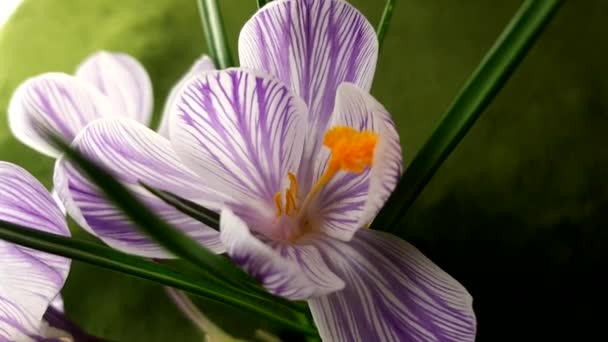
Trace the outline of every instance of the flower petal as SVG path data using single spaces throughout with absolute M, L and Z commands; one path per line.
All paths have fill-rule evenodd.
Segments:
M 172 89 L 165 103 L 165 106 L 163 111 L 162 120 L 158 129 L 158 133 L 168 138 L 169 137 L 170 117 L 169 113 L 173 103 L 177 97 L 181 89 L 190 78 L 198 75 L 202 75 L 206 72 L 216 70 L 216 68 L 211 58 L 205 55 L 204 55 L 196 61 L 191 67 L 189 71 L 180 79 Z
M 275 79 L 259 74 L 237 69 L 210 72 L 203 76 L 194 77 L 188 81 L 175 101 L 170 113 L 173 117 L 171 124 L 171 143 L 183 162 L 204 177 L 213 189 L 227 194 L 245 204 L 262 206 L 261 211 L 268 209 L 274 214 L 274 195 L 279 191 L 289 172 L 295 172 L 300 161 L 306 129 L 304 118 L 306 107 L 300 100 L 293 96 L 286 86 Z
M 337 96 L 336 105 L 330 126 L 345 126 L 352 127 L 360 131 L 366 130 L 374 132 L 380 136 L 375 149 L 372 167 L 360 174 L 340 172 L 328 183 L 320 194 L 318 207 L 324 232 L 332 237 L 343 240 L 350 240 L 356 231 L 370 223 L 393 191 L 401 175 L 402 165 L 402 156 L 399 136 L 394 123 L 386 109 L 365 91 L 352 84 L 345 83 L 340 86 Z M 318 158 L 315 175 L 317 180 L 324 171 L 330 156 L 328 150 L 324 149 Z
M 222 210 L 220 226 L 222 242 L 226 245 L 227 252 L 234 261 L 262 283 L 270 293 L 294 300 L 306 299 L 327 294 L 344 288 L 344 282 L 328 269 L 315 246 L 299 246 L 276 243 L 271 246 L 265 244 L 252 235 L 246 223 L 228 209 Z
M 116 53 L 101 51 L 91 55 L 77 68 L 76 76 L 91 83 L 102 93 L 106 95 L 113 104 L 117 115 L 129 117 L 147 125 L 152 117 L 153 99 L 153 93 L 151 81 L 144 67 L 135 58 L 123 53 Z
M 136 121 L 124 118 L 109 118 L 96 121 L 85 128 L 73 143 L 82 153 L 106 168 L 125 184 L 145 203 L 157 214 L 213 251 L 220 253 L 224 250 L 219 238 L 218 232 L 183 214 L 167 204 L 140 186 L 138 182 L 143 182 L 152 187 L 172 193 L 198 203 L 212 210 L 218 210 L 224 197 L 207 189 L 202 179 L 190 172 L 179 162 L 170 145 L 169 141 Z M 84 228 L 101 239 L 112 247 L 128 253 L 157 258 L 167 258 L 171 257 L 164 249 L 140 233 L 119 209 L 106 200 L 98 188 L 63 158 L 58 161 L 55 171 L 55 186 L 70 215 Z
M 69 259 L 37 251 L 0 240 L 0 340 L 20 341 L 28 336 L 38 334 L 42 318 L 52 300 L 57 296 L 67 277 L 70 265 Z M 69 236 L 69 231 L 64 217 L 51 196 L 41 184 L 26 171 L 15 165 L 0 161 L 0 219 L 9 222 L 60 235 Z
M 89 84 L 72 76 L 61 73 L 47 73 L 29 79 L 20 85 L 12 96 L 9 108 L 9 125 L 16 138 L 25 144 L 42 153 L 52 157 L 57 157 L 60 153 L 41 132 L 48 131 L 59 135 L 68 141 L 72 140 L 84 126 L 93 120 L 112 114 L 114 110 L 105 97 Z
M 463 342 L 475 340 L 476 320 L 472 307 L 472 298 L 463 286 L 434 264 L 414 247 L 396 237 L 386 233 L 363 229 L 358 232 L 350 243 L 332 239 L 326 239 L 317 245 L 327 263 L 335 273 L 346 281 L 347 285 L 342 291 L 309 301 L 310 307 L 322 339 L 328 341 L 452 341 Z
M 322 136 L 326 129 L 333 109 L 338 87 L 342 82 L 351 82 L 366 90 L 370 90 L 376 66 L 378 51 L 378 43 L 374 28 L 359 11 L 343 0 L 287 0 L 272 2 L 259 11 L 242 29 L 239 40 L 239 54 L 241 66 L 267 72 L 279 78 L 306 102 L 310 110 L 308 119 L 310 128 L 304 167 L 309 167 L 317 152 L 321 148 Z M 307 188 L 310 184 L 306 183 L 302 185 Z

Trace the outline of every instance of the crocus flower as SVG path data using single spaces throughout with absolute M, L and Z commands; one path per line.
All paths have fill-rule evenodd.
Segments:
M 342 0 L 277 0 L 264 7 L 243 28 L 238 42 L 242 68 L 195 75 L 184 81 L 170 105 L 169 140 L 132 121 L 116 119 L 100 120 L 86 127 L 73 144 L 86 155 L 102 164 L 127 184 L 146 183 L 221 212 L 221 241 L 234 261 L 259 280 L 272 293 L 296 300 L 308 300 L 321 337 L 327 341 L 471 341 L 475 339 L 476 324 L 471 298 L 465 288 L 409 244 L 391 235 L 366 228 L 393 190 L 401 174 L 402 157 L 398 135 L 389 113 L 369 93 L 377 59 L 378 43 L 373 28 L 358 11 Z M 90 225 L 92 230 L 132 237 L 121 241 L 140 254 L 143 245 L 150 249 L 151 241 L 144 244 L 125 224 L 120 213 L 104 200 L 96 189 L 67 162 L 60 161 L 56 176 L 69 212 Z
M 122 116 L 131 118 L 147 125 L 152 117 L 153 96 L 151 82 L 146 71 L 138 61 L 126 54 L 101 51 L 88 56 L 78 67 L 74 75 L 57 72 L 51 72 L 38 75 L 24 81 L 13 94 L 9 107 L 9 125 L 16 138 L 26 145 L 41 153 L 53 157 L 58 157 L 60 153 L 42 132 L 51 132 L 70 141 L 89 123 L 99 118 L 111 116 Z
M 125 54 L 102 51 L 93 54 L 80 64 L 74 76 L 62 73 L 46 73 L 28 79 L 19 86 L 12 97 L 9 110 L 9 121 L 13 134 L 22 142 L 40 152 L 56 158 L 60 155 L 45 133 L 52 132 L 70 141 L 88 124 L 98 119 L 110 117 L 120 117 L 136 121 L 148 125 L 152 114 L 152 89 L 150 80 L 143 66 L 133 58 Z M 194 220 L 190 219 L 173 208 L 164 204 L 160 199 L 148 196 L 147 201 L 159 211 L 165 218 L 196 238 L 200 239 L 213 250 L 219 252 L 223 251 L 217 232 L 206 228 Z M 87 222 L 75 216 L 76 220 L 86 230 L 110 245 L 123 251 L 153 257 L 169 257 L 155 245 L 147 249 L 149 243 L 138 235 L 133 239 L 132 234 L 114 230 L 109 232 L 92 230 Z M 165 107 L 172 101 L 180 84 L 193 75 L 200 74 L 215 68 L 209 57 L 203 55 L 193 63 L 189 70 L 175 86 L 167 100 Z M 168 135 L 168 121 L 164 118 L 159 129 L 161 134 Z M 145 245 L 136 251 L 129 246 L 136 244 L 140 240 Z M 126 227 L 130 227 L 128 221 L 123 220 L 122 224 Z
M 44 317 L 53 301 L 60 303 L 59 292 L 65 283 L 70 267 L 70 260 L 65 258 L 23 247 L 0 240 L 0 341 L 28 341 L 40 338 L 55 338 L 71 336 L 66 332 L 55 328 L 45 321 Z M 70 235 L 64 216 L 55 201 L 42 185 L 26 171 L 15 165 L 0 161 L 0 220 L 65 236 Z M 53 312 L 59 312 L 60 307 L 49 309 Z
M 215 65 L 211 59 L 207 55 L 203 55 L 193 63 L 190 68 L 178 81 L 171 90 L 165 102 L 161 119 L 161 122 L 158 129 L 158 133 L 168 138 L 169 136 L 169 119 L 170 117 L 169 112 L 172 105 L 180 90 L 186 81 L 193 77 L 202 75 L 210 71 L 216 70 Z

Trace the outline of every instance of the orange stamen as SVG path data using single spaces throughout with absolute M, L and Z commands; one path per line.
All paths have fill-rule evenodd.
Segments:
M 286 193 L 286 207 L 285 211 L 288 216 L 292 215 L 292 211 L 297 211 L 298 209 L 296 204 L 294 195 L 290 188 Z
M 293 173 L 289 172 L 288 171 L 289 182 L 290 180 L 289 190 L 287 191 L 293 192 L 295 197 L 295 198 L 299 198 L 299 192 L 298 183 L 296 177 Z
M 296 176 L 292 172 L 288 172 L 289 186 L 285 191 L 285 206 L 283 206 L 283 199 L 282 192 L 277 192 L 274 197 L 276 209 L 276 217 L 278 218 L 285 214 L 289 216 L 296 214 L 300 214 L 301 209 L 304 213 L 306 208 L 326 184 L 340 171 L 356 173 L 360 173 L 373 164 L 374 151 L 378 141 L 378 135 L 370 131 L 358 131 L 353 128 L 345 126 L 336 126 L 327 131 L 324 138 L 324 145 L 330 149 L 331 155 L 327 168 L 323 174 L 307 195 L 300 207 L 297 206 L 300 198 L 298 184 Z
M 282 196 L 281 192 L 277 192 L 274 197 L 275 205 L 277 210 L 276 215 L 277 218 L 281 216 L 283 212 L 282 200 Z

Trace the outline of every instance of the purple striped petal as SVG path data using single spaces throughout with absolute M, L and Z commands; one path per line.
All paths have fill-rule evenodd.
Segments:
M 114 110 L 107 98 L 86 82 L 69 75 L 61 73 L 47 73 L 29 79 L 20 85 L 13 95 L 9 107 L 9 125 L 16 138 L 30 147 L 42 153 L 56 158 L 60 154 L 41 132 L 48 131 L 56 134 L 71 142 L 77 134 L 85 125 L 94 120 L 112 114 Z
M 224 249 L 220 241 L 218 232 L 181 213 L 144 189 L 138 182 L 143 182 L 157 189 L 168 191 L 212 209 L 219 210 L 224 197 L 207 189 L 202 179 L 189 171 L 180 163 L 172 149 L 168 140 L 141 124 L 127 118 L 110 118 L 96 121 L 85 128 L 73 143 L 82 153 L 106 168 L 125 184 L 145 203 L 157 214 L 213 251 L 221 253 Z M 128 253 L 157 258 L 167 258 L 171 257 L 164 249 L 143 235 L 125 217 L 120 210 L 107 201 L 100 190 L 64 159 L 60 159 L 56 165 L 54 185 L 68 212 L 81 226 L 114 248 Z
M 349 244 L 328 238 L 317 245 L 327 263 L 334 272 L 346 282 L 345 290 L 308 301 L 322 339 L 326 341 L 417 341 L 421 342 L 436 341 L 449 341 L 460 342 L 475 341 L 476 321 L 472 306 L 472 298 L 463 286 L 434 264 L 414 247 L 392 235 L 367 229 L 361 229 Z
M 99 91 L 107 96 L 114 106 L 116 111 L 115 115 L 125 116 L 147 125 L 152 117 L 153 99 L 153 93 L 151 81 L 144 67 L 135 58 L 123 53 L 115 53 L 104 51 L 100 51 L 86 58 L 82 64 L 77 68 L 76 76 L 94 85 Z
M 217 70 L 211 58 L 210 58 L 204 54 L 202 57 L 195 61 L 188 72 L 182 77 L 172 89 L 166 101 L 162 116 L 162 120 L 158 129 L 158 133 L 168 138 L 169 137 L 170 117 L 169 113 L 174 101 L 182 88 L 190 78 L 202 75 L 209 71 Z
M 344 282 L 328 269 L 315 246 L 310 245 L 306 246 L 298 246 L 279 243 L 275 243 L 271 246 L 265 244 L 252 235 L 246 223 L 229 210 L 225 208 L 222 212 L 220 225 L 222 242 L 226 245 L 227 251 L 231 258 L 246 271 L 261 282 L 269 292 L 294 300 L 306 299 L 327 294 L 344 288 Z
M 211 72 L 202 77 L 198 76 L 189 80 L 174 103 L 172 110 L 171 142 L 182 161 L 209 181 L 209 186 L 238 200 L 244 205 L 259 206 L 259 210 L 274 215 L 273 195 L 279 191 L 289 172 L 295 172 L 300 162 L 306 128 L 304 117 L 306 110 L 305 105 L 277 80 L 257 73 L 236 69 Z
M 332 237 L 343 240 L 350 240 L 356 231 L 370 223 L 383 205 L 395 187 L 401 175 L 402 163 L 401 147 L 398 133 L 390 115 L 382 105 L 366 92 L 352 84 L 343 83 L 338 91 L 336 105 L 330 126 L 345 126 L 352 127 L 360 131 L 366 130 L 377 133 L 379 138 L 374 155 L 374 162 L 371 168 L 360 174 L 340 172 L 326 185 L 319 197 L 319 210 L 324 232 Z M 321 154 L 316 166 L 316 179 L 325 171 L 329 156 L 328 150 L 324 149 Z
M 306 102 L 309 108 L 310 139 L 307 143 L 306 155 L 303 167 L 310 168 L 317 152 L 321 147 L 322 137 L 326 129 L 333 109 L 338 87 L 342 82 L 351 82 L 366 90 L 370 90 L 376 65 L 378 52 L 378 43 L 374 29 L 361 13 L 343 0 L 286 0 L 272 2 L 259 11 L 242 29 L 239 40 L 239 53 L 241 65 L 248 68 L 262 70 L 278 77 Z M 312 175 L 308 174 L 302 186 L 306 190 Z
M 70 268 L 70 260 L 23 247 L 0 240 L 0 341 L 17 341 L 26 340 L 28 335 L 38 335 L 43 316 L 51 302 L 58 294 L 65 282 Z M 53 199 L 43 186 L 26 171 L 15 165 L 0 161 L 0 220 L 6 221 L 60 235 L 69 236 L 69 231 L 64 217 Z

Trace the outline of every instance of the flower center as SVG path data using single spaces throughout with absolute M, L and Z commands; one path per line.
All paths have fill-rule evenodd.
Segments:
M 340 171 L 360 174 L 373 164 L 374 151 L 378 141 L 378 135 L 371 131 L 358 131 L 351 127 L 343 126 L 336 126 L 326 131 L 323 143 L 330 151 L 331 155 L 325 171 L 300 204 L 300 197 L 297 179 L 293 173 L 288 172 L 289 185 L 285 192 L 277 192 L 274 197 L 276 209 L 276 219 L 287 217 L 296 219 L 296 227 L 289 232 L 286 237 L 289 241 L 295 239 L 312 229 L 310 221 L 306 216 L 307 210 L 313 201 L 326 184 Z

